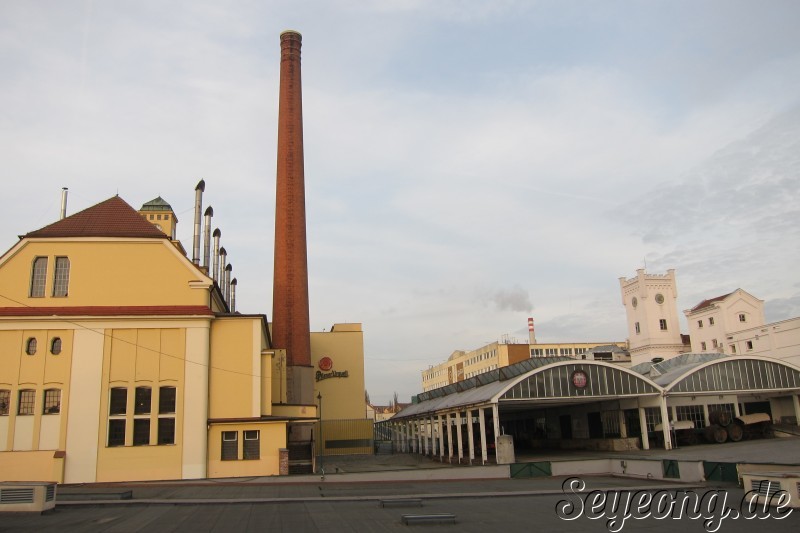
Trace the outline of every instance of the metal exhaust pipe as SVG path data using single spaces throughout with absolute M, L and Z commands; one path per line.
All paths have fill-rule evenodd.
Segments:
M 195 197 L 194 225 L 193 240 L 193 249 L 192 260 L 195 265 L 200 265 L 200 260 L 199 256 L 200 250 L 200 233 L 201 221 L 202 201 L 202 197 L 205 187 L 205 182 L 201 179 L 198 183 L 195 189 L 196 194 Z
M 220 248 L 219 255 L 220 260 L 219 264 L 218 281 L 219 286 L 224 298 L 225 291 L 224 284 L 224 274 L 226 265 L 227 257 L 227 253 L 224 246 Z
M 68 189 L 67 187 L 63 187 L 61 197 L 61 204 L 60 219 L 66 218 L 67 203 Z
M 214 240 L 213 257 L 212 274 L 213 280 L 218 282 L 219 262 L 220 247 L 219 243 L 220 243 L 221 232 L 218 228 L 214 230 L 213 235 Z
M 230 309 L 230 285 L 232 266 L 229 262 L 225 268 L 225 277 L 224 281 L 225 289 L 225 300 Z
M 203 266 L 206 270 L 207 274 L 210 274 L 210 254 L 211 244 L 210 240 L 211 236 L 211 219 L 213 216 L 213 208 L 209 205 L 204 214 L 204 247 Z
M 236 293 L 237 279 L 233 278 L 230 283 L 230 294 L 231 292 L 230 301 L 230 312 L 232 313 L 236 312 Z

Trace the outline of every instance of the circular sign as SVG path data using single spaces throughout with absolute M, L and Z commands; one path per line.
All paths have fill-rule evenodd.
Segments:
M 324 371 L 330 371 L 333 365 L 332 359 L 329 357 L 325 356 L 319 360 L 318 365 L 319 368 Z
M 581 389 L 587 386 L 588 381 L 588 377 L 585 371 L 577 370 L 572 373 L 571 377 L 571 381 L 573 385 L 577 388 Z

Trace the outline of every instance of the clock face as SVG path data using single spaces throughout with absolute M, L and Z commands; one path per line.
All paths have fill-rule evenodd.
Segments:
M 664 302 L 664 297 L 661 293 L 657 293 L 655 297 L 655 300 L 657 304 L 663 304 Z
M 575 387 L 580 389 L 585 388 L 588 382 L 588 377 L 585 372 L 580 370 L 576 370 L 571 377 L 571 382 Z
M 638 299 L 635 297 L 633 297 L 632 300 L 632 304 L 633 308 L 636 308 L 638 304 Z

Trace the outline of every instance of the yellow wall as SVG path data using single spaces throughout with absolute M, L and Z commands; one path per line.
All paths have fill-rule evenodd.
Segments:
M 213 478 L 246 476 L 266 476 L 279 475 L 279 449 L 286 448 L 286 422 L 255 422 L 224 424 L 212 424 L 209 430 L 208 463 L 208 477 Z M 244 430 L 260 430 L 260 460 L 242 460 L 244 440 L 243 435 Z M 222 437 L 222 431 L 238 431 L 238 460 L 221 460 Z
M 218 318 L 211 324 L 211 344 L 209 394 L 209 415 L 210 419 L 253 417 L 261 416 L 261 338 L 260 331 L 261 319 L 257 317 Z M 265 386 L 269 386 L 271 379 L 267 379 Z
M 311 356 L 315 379 L 314 398 L 322 394 L 322 418 L 326 420 L 337 419 L 366 419 L 365 405 L 363 332 L 360 324 L 335 324 L 329 332 L 311 332 Z M 320 370 L 319 363 L 323 357 L 329 357 L 333 363 L 332 369 L 328 371 Z M 346 372 L 348 377 L 330 377 L 326 379 L 317 379 L 323 375 L 332 372 Z
M 0 284 L 6 296 L 27 306 L 41 307 L 52 306 L 149 306 L 172 305 L 209 305 L 208 291 L 189 288 L 189 281 L 209 280 L 185 258 L 180 257 L 174 246 L 164 239 L 116 241 L 98 239 L 62 240 L 35 240 L 24 242 L 0 263 Z M 37 256 L 49 257 L 45 297 L 29 298 L 32 264 Z M 67 256 L 70 262 L 68 297 L 52 297 L 53 278 L 56 256 Z M 3 306 L 17 306 L 6 300 Z M 97 258 L 102 258 L 101 267 Z
M 54 451 L 25 451 L 27 452 L 0 453 L 0 481 L 40 481 L 63 482 L 63 459 L 54 457 Z

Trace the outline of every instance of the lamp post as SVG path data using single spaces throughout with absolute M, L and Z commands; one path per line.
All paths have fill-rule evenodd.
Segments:
M 317 398 L 319 402 L 319 428 L 320 450 L 320 469 L 324 477 L 324 471 L 323 460 L 325 445 L 323 435 L 322 407 L 322 397 L 320 392 L 318 392 Z

